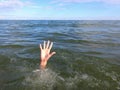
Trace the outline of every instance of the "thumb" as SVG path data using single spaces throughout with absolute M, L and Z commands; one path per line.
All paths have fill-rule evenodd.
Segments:
M 52 52 L 52 54 L 51 52 L 47 58 L 48 61 L 49 59 L 49 58 L 55 54 L 56 54 L 56 52 Z
M 52 52 L 50 55 L 50 57 L 54 55 L 55 53 L 56 55 L 56 52 Z
M 50 52 L 49 58 L 55 54 L 56 54 L 56 52 L 52 52 L 51 54 Z

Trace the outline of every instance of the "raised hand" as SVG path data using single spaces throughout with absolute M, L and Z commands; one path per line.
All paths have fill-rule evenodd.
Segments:
M 46 67 L 47 63 L 47 62 L 51 56 L 52 56 L 57 52 L 51 52 L 50 54 L 50 51 L 53 45 L 53 42 L 48 41 L 46 42 L 45 40 L 43 46 L 40 44 L 41 55 L 40 56 L 41 60 L 40 64 L 40 68 L 43 69 Z

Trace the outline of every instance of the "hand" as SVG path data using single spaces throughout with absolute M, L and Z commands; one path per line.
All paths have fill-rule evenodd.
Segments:
M 43 48 L 41 44 L 40 45 L 41 54 L 40 57 L 41 59 L 40 68 L 43 69 L 46 67 L 47 63 L 47 62 L 51 56 L 52 56 L 57 52 L 54 52 L 50 53 L 50 51 L 53 45 L 53 42 L 47 41 L 46 43 L 44 40 Z

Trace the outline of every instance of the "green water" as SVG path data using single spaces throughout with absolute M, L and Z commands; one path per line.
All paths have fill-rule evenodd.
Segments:
M 119 61 L 120 55 L 120 31 L 119 29 L 120 25 L 120 21 L 63 21 L 0 21 L 0 78 L 0 90 L 120 90 L 120 59 Z M 40 54 L 39 43 L 43 43 L 44 40 L 50 40 L 54 42 L 52 51 L 54 51 L 57 53 L 49 60 L 46 71 L 36 71 L 39 67 L 40 58 Z

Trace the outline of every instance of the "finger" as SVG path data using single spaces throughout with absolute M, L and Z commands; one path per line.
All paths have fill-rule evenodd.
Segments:
M 46 48 L 48 49 L 50 41 L 48 40 Z
M 48 58 L 49 58 L 55 54 L 56 54 L 56 52 L 52 52 L 49 56 Z M 49 60 L 49 59 L 48 60 Z
M 53 45 L 53 42 L 52 41 L 49 47 L 49 49 L 50 51 Z
M 40 48 L 42 51 L 42 47 L 40 43 Z
M 56 52 L 52 52 L 50 55 L 50 57 L 54 55 L 55 53 L 56 55 Z
M 46 41 L 44 41 L 43 47 L 45 50 L 46 45 Z
M 50 54 L 52 56 L 57 53 L 55 52 L 53 52 Z

